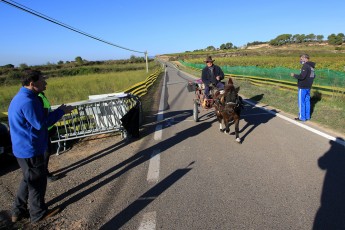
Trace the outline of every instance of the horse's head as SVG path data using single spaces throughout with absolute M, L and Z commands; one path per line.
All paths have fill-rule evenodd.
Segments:
M 238 94 L 240 87 L 236 87 L 235 89 L 234 85 L 231 84 L 227 84 L 229 85 L 226 85 L 224 90 L 225 102 L 236 102 L 238 97 Z

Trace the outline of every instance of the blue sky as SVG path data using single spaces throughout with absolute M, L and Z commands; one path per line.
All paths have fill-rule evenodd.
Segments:
M 206 48 L 211 45 L 217 47 L 229 41 L 238 47 L 254 41 L 268 41 L 281 34 L 312 34 L 328 36 L 333 33 L 345 33 L 345 0 L 288 1 L 256 0 L 241 1 L 237 0 L 208 1 L 200 0 L 196 1 L 180 0 L 171 1 L 107 0 L 100 1 L 62 0 L 57 1 L 31 0 L 16 0 L 16 2 L 82 31 L 117 45 L 138 51 L 147 51 L 149 56 L 160 54 L 190 51 Z M 128 58 L 132 55 L 143 56 L 143 54 L 120 49 L 103 43 L 69 30 L 13 7 L 0 0 L 0 65 L 13 64 L 17 66 L 23 63 L 30 65 L 36 65 L 66 61 L 72 61 L 78 56 L 90 61 Z

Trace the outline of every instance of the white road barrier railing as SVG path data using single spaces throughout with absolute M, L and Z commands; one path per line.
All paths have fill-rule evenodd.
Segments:
M 58 146 L 56 154 L 59 155 L 62 141 L 66 151 L 66 141 L 102 134 L 113 132 L 121 132 L 123 138 L 127 138 L 127 133 L 122 124 L 121 119 L 128 111 L 139 103 L 140 109 L 140 113 L 139 117 L 141 117 L 141 102 L 137 96 L 130 94 L 119 93 L 121 94 L 110 94 L 89 96 L 89 100 L 72 103 L 68 104 L 76 107 L 70 114 L 64 115 L 59 122 L 56 123 L 56 134 L 51 139 L 52 144 L 57 142 Z M 59 105 L 51 107 L 55 110 Z M 140 119 L 139 123 L 141 123 Z

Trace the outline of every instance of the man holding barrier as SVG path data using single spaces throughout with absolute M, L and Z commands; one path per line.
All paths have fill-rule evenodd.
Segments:
M 47 183 L 47 168 L 44 159 L 44 154 L 47 148 L 48 140 L 48 127 L 60 120 L 64 114 L 69 113 L 75 108 L 72 106 L 62 105 L 50 113 L 46 113 L 37 95 L 45 90 L 47 85 L 45 78 L 40 71 L 34 70 L 26 70 L 21 79 L 22 85 L 19 91 L 14 97 L 11 102 L 8 111 L 8 116 L 13 152 L 21 169 L 23 174 L 23 178 L 19 186 L 17 194 L 14 201 L 12 212 L 12 222 L 16 222 L 22 218 L 30 216 L 31 222 L 36 222 L 53 215 L 57 213 L 59 209 L 48 210 L 45 201 L 45 195 Z

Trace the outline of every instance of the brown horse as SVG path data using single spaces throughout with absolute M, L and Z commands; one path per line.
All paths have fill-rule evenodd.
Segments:
M 220 125 L 219 128 L 221 132 L 228 133 L 230 134 L 230 126 L 233 122 L 235 125 L 235 137 L 237 142 L 241 144 L 241 140 L 239 137 L 239 127 L 240 115 L 242 107 L 242 100 L 238 95 L 239 87 L 234 87 L 233 83 L 231 78 L 229 78 L 228 83 L 225 85 L 223 94 L 218 93 L 214 94 L 216 99 L 213 106 L 214 106 L 217 119 Z M 222 122 L 223 122 L 225 126 L 224 130 L 223 128 Z

